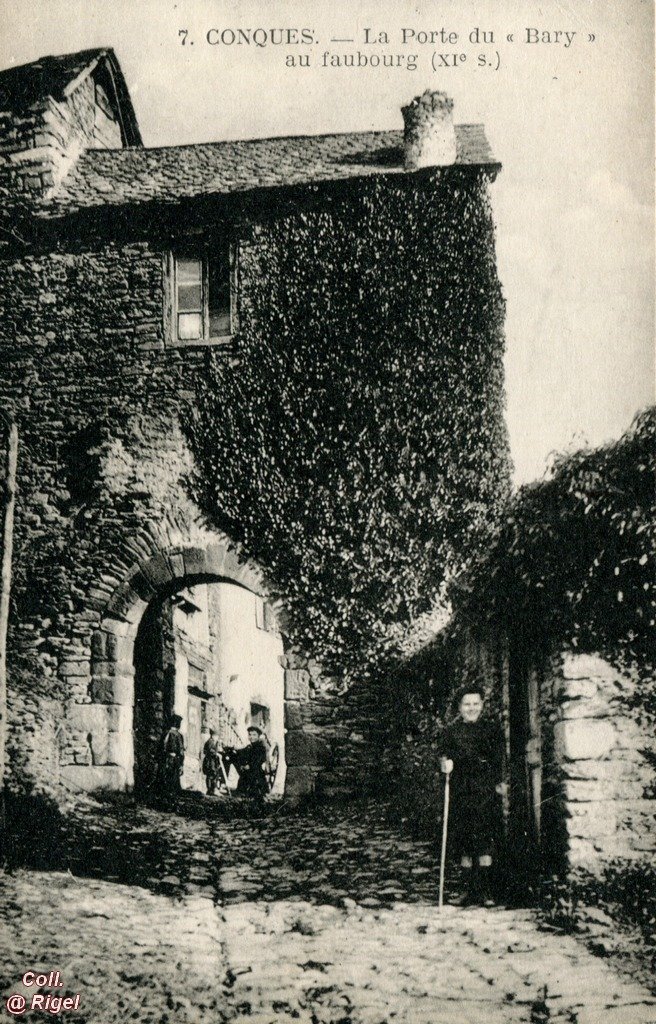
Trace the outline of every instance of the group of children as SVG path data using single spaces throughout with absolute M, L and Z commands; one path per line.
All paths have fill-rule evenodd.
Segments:
M 207 795 L 214 795 L 218 786 L 224 785 L 227 789 L 227 773 L 231 765 L 235 766 L 238 775 L 237 794 L 256 800 L 262 800 L 269 790 L 267 775 L 268 752 L 262 731 L 258 726 L 250 726 L 247 731 L 249 743 L 243 748 L 222 747 L 217 739 L 215 730 L 210 727 L 208 740 L 204 744 L 201 768 L 206 780 Z M 184 738 L 181 731 L 182 719 L 179 715 L 172 715 L 168 729 L 162 738 L 158 761 L 157 789 L 164 797 L 173 798 L 180 793 L 185 751 Z

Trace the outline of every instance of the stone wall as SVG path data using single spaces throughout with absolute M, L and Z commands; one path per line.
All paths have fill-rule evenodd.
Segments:
M 95 78 L 89 74 L 68 97 L 58 100 L 48 95 L 22 110 L 0 109 L 0 184 L 15 191 L 41 195 L 46 195 L 56 187 L 66 175 L 84 148 L 122 148 L 122 139 L 119 123 L 106 117 L 96 103 Z
M 638 675 L 621 672 L 601 656 L 564 651 L 556 657 L 545 650 L 528 650 L 518 637 L 508 645 L 508 673 L 498 674 L 493 685 L 502 689 L 507 678 L 511 790 L 509 804 L 511 835 L 526 828 L 529 837 L 529 856 L 539 856 L 544 871 L 572 870 L 581 867 L 599 873 L 612 859 L 635 860 L 651 855 L 656 848 L 656 744 L 652 725 L 638 709 L 635 697 Z
M 630 706 L 637 679 L 620 673 L 599 656 L 565 654 L 557 670 L 546 682 L 554 697 L 553 763 L 544 767 L 558 784 L 562 802 L 568 863 L 573 867 L 583 866 L 597 870 L 612 858 L 635 859 L 653 856 L 656 849 L 656 781 L 653 767 L 656 750 L 653 728 L 641 722 Z
M 195 467 L 185 428 L 194 409 L 197 382 L 211 359 L 234 361 L 238 356 L 237 338 L 215 346 L 175 348 L 167 328 L 167 268 L 170 251 L 191 240 L 202 245 L 230 233 L 239 262 L 238 329 L 254 350 L 266 331 L 281 328 L 269 309 L 271 275 L 284 257 L 316 269 L 322 298 L 340 324 L 340 340 L 359 301 L 366 321 L 377 306 L 371 288 L 340 294 L 344 268 L 339 262 L 315 261 L 313 246 L 317 225 L 337 225 L 359 251 L 362 235 L 377 258 L 370 265 L 398 271 L 397 235 L 387 230 L 407 207 L 421 225 L 424 209 L 439 208 L 439 228 L 429 242 L 458 268 L 459 294 L 467 293 L 473 305 L 458 315 L 471 318 L 464 355 L 457 326 L 444 309 L 442 292 L 413 284 L 427 329 L 412 344 L 429 346 L 463 388 L 453 390 L 453 410 L 442 392 L 443 417 L 450 425 L 444 461 L 466 464 L 468 494 L 488 493 L 473 468 L 486 456 L 502 476 L 505 450 L 501 408 L 501 301 L 490 255 L 491 224 L 485 182 L 481 175 L 457 175 L 457 189 L 448 181 L 432 182 L 374 183 L 311 197 L 307 207 L 295 196 L 218 199 L 184 207 L 125 209 L 40 223 L 28 248 L 9 242 L 0 259 L 0 399 L 16 417 L 21 438 L 10 656 L 11 752 L 14 784 L 50 788 L 59 780 L 84 789 L 130 787 L 133 777 L 134 644 L 141 618 L 150 603 L 194 583 L 228 580 L 245 586 L 273 604 L 284 632 L 284 608 L 256 565 L 209 523 L 192 497 L 190 482 Z M 378 765 L 371 742 L 381 711 L 376 692 L 363 683 L 345 694 L 341 680 L 324 674 L 309 651 L 285 650 L 287 793 L 297 795 L 317 785 L 333 796 L 362 789 Z M 290 316 L 295 343 L 307 345 L 307 293 L 290 291 L 282 274 L 274 290 Z M 465 450 L 453 423 L 466 420 L 472 407 L 476 427 Z M 398 294 L 400 314 L 414 323 L 413 301 Z M 451 288 L 453 277 L 446 264 L 438 271 Z
M 518 636 L 511 642 L 501 634 L 474 640 L 462 631 L 458 640 L 443 638 L 409 661 L 391 680 L 386 716 L 390 726 L 378 753 L 400 813 L 427 834 L 435 833 L 440 819 L 441 795 L 438 760 L 442 724 L 453 711 L 453 696 L 465 681 L 483 682 L 488 695 L 486 712 L 503 726 L 506 748 L 504 776 L 510 786 L 503 802 L 509 842 L 508 859 L 516 858 L 516 871 L 525 871 L 526 863 L 547 873 L 580 868 L 600 872 L 609 861 L 651 859 L 656 851 L 656 739 L 652 722 L 637 708 L 636 687 L 644 691 L 645 679 L 620 672 L 600 656 L 567 652 L 554 659 L 546 650 L 529 649 Z
M 198 349 L 166 349 L 163 336 L 163 252 L 145 241 L 84 246 L 71 243 L 66 251 L 8 257 L 1 261 L 0 356 L 4 370 L 0 384 L 2 404 L 16 416 L 20 438 L 14 569 L 14 595 L 9 642 L 10 785 L 51 790 L 61 781 L 73 788 L 122 788 L 133 783 L 132 714 L 134 695 L 134 642 L 141 618 L 150 601 L 193 583 L 224 579 L 246 586 L 280 608 L 260 572 L 228 539 L 210 527 L 191 497 L 187 482 L 194 463 L 182 430 L 193 403 L 196 374 L 202 373 L 208 353 Z M 297 776 L 312 781 L 318 772 L 318 739 L 305 747 L 299 738 L 293 758 Z M 312 694 L 300 669 L 285 681 L 290 701 L 300 707 Z M 303 786 L 291 779 L 293 791 Z
M 486 679 L 501 719 L 506 723 L 509 746 L 509 796 L 510 836 L 527 832 L 529 857 L 539 856 L 544 871 L 584 867 L 597 873 L 614 858 L 633 860 L 651 856 L 656 849 L 656 741 L 652 724 L 638 708 L 635 698 L 638 674 L 623 673 L 599 655 L 564 652 L 555 657 L 546 650 L 527 649 L 520 635 L 506 644 L 506 659 L 487 642 L 488 652 L 482 677 Z

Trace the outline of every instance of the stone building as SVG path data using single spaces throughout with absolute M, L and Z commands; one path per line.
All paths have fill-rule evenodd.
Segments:
M 405 152 L 403 130 L 144 148 L 124 77 L 111 49 L 45 59 L 0 73 L 0 187 L 6 202 L 0 237 L 2 404 L 17 422 L 20 440 L 8 678 L 10 785 L 52 789 L 122 789 L 134 785 L 150 758 L 165 715 L 174 708 L 182 713 L 192 750 L 187 785 L 198 785 L 198 742 L 213 721 L 235 738 L 250 720 L 262 721 L 285 750 L 287 794 L 308 792 L 319 776 L 355 780 L 365 759 L 363 707 L 322 672 L 309 651 L 292 650 L 285 638 L 285 612 L 258 566 L 207 521 L 186 486 L 194 464 L 185 431 L 198 379 L 211 359 L 235 359 L 243 333 L 258 338 L 250 301 L 254 283 L 266 270 L 266 240 L 293 218 L 349 217 L 352 205 L 365 202 L 382 211 L 439 202 L 442 222 L 457 225 L 459 240 L 448 256 L 460 266 L 458 302 L 480 304 L 466 324 L 459 324 L 443 295 L 423 289 L 423 314 L 435 333 L 461 331 L 463 341 L 447 368 L 461 377 L 460 414 L 471 408 L 490 431 L 477 430 L 487 465 L 506 455 L 502 408 L 502 338 L 497 344 L 504 309 L 495 269 L 487 186 L 499 171 L 480 125 L 453 125 L 451 103 L 441 94 L 426 94 L 405 108 Z M 270 622 L 246 661 L 237 636 L 244 636 L 238 604 Z M 382 265 L 400 260 L 398 242 L 376 240 Z M 439 267 L 444 243 L 435 235 L 426 241 Z M 369 275 L 366 302 L 377 301 L 375 275 Z M 470 452 L 461 470 L 477 480 Z

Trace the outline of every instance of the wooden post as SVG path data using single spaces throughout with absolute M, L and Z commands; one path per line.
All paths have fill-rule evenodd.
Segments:
M 6 677 L 7 661 L 7 634 L 9 614 L 13 540 L 13 528 L 18 442 L 17 425 L 5 414 L 0 412 L 0 509 L 0 549 L 1 553 L 0 574 L 0 859 L 4 860 L 6 847 L 5 786 L 7 723 L 7 681 Z
M 445 773 L 444 798 L 442 830 L 441 854 L 440 859 L 439 891 L 438 896 L 438 908 L 441 912 L 443 905 L 447 844 L 448 832 L 448 826 L 450 795 L 450 773 Z

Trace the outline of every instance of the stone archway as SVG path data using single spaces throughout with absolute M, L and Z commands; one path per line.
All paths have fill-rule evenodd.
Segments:
M 102 611 L 98 627 L 93 634 L 87 702 L 69 705 L 66 720 L 69 728 L 89 749 L 82 763 L 68 764 L 61 767 L 62 780 L 74 788 L 88 790 L 123 790 L 132 788 L 134 781 L 133 713 L 135 694 L 134 648 L 138 630 L 144 613 L 152 601 L 200 582 L 227 582 L 237 585 L 268 601 L 274 612 L 284 638 L 286 633 L 287 617 L 279 601 L 271 599 L 263 575 L 254 563 L 242 560 L 226 544 L 212 543 L 205 547 L 180 547 L 150 555 L 137 564 L 126 579 L 117 586 Z M 310 700 L 310 675 L 307 658 L 290 650 L 285 640 L 283 661 L 284 677 L 284 716 L 287 752 L 287 777 L 286 796 L 311 791 L 316 777 L 328 758 L 328 747 L 317 735 L 304 730 L 304 707 Z

